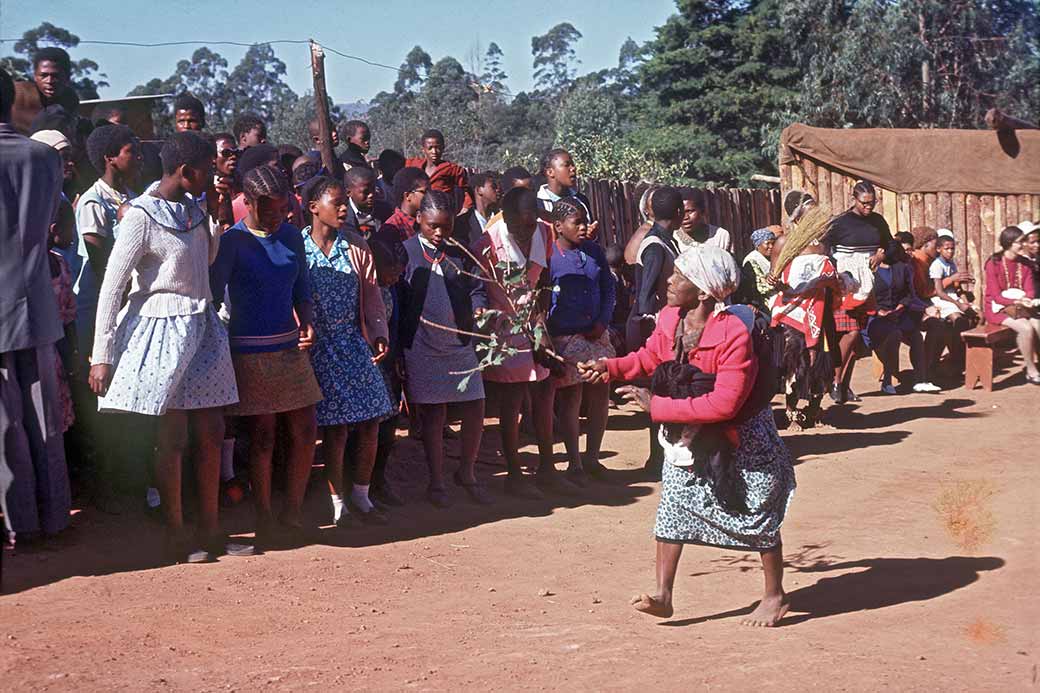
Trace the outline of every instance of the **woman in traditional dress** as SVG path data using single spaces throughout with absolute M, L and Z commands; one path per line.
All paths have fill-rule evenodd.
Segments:
M 662 489 L 655 527 L 658 590 L 633 598 L 635 609 L 661 618 L 673 615 L 672 590 L 684 544 L 694 544 L 760 552 L 765 576 L 765 592 L 759 606 L 743 621 L 746 625 L 774 626 L 790 606 L 782 587 L 782 547 L 780 531 L 796 483 L 789 453 L 778 436 L 767 397 L 760 396 L 773 390 L 757 382 L 760 361 L 754 350 L 754 335 L 746 306 L 726 307 L 724 301 L 739 286 L 740 270 L 728 252 L 709 246 L 696 246 L 677 257 L 667 292 L 667 305 L 661 312 L 655 330 L 642 349 L 620 358 L 581 363 L 581 371 L 587 381 L 628 380 L 652 375 L 660 365 L 677 359 L 714 378 L 713 389 L 705 395 L 680 399 L 650 395 L 647 391 L 628 387 L 628 395 L 650 414 L 654 424 L 683 424 L 686 428 L 678 443 L 669 443 L 662 426 L 661 439 L 665 454 Z M 717 424 L 733 447 L 727 470 L 740 489 L 742 510 L 737 511 L 719 495 L 715 483 L 704 483 L 693 460 L 696 452 L 689 447 L 690 429 Z

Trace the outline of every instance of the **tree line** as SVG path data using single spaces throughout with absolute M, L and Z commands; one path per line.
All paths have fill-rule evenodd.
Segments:
M 566 21 L 531 39 L 532 90 L 511 92 L 500 46 L 492 41 L 460 59 L 448 55 L 436 60 L 418 44 L 406 53 L 391 87 L 372 98 L 366 117 L 374 133 L 373 150 L 392 148 L 411 154 L 423 129 L 436 126 L 446 134 L 452 159 L 469 166 L 498 170 L 516 163 L 534 165 L 541 153 L 556 144 L 570 148 L 585 176 L 633 180 L 644 179 L 699 185 L 748 185 L 754 173 L 775 173 L 779 132 L 792 121 L 827 127 L 979 128 L 986 109 L 994 106 L 1032 122 L 1040 115 L 1040 20 L 1035 0 L 677 0 L 677 9 L 643 45 L 629 38 L 620 47 L 616 67 L 583 73 L 578 57 L 583 36 L 577 26 Z M 205 46 L 177 64 L 172 74 L 136 87 L 130 95 L 190 91 L 207 105 L 208 130 L 227 129 L 237 112 L 256 111 L 269 121 L 272 141 L 306 145 L 306 124 L 314 112 L 311 94 L 298 95 L 285 83 L 285 66 L 270 45 L 257 44 L 235 65 Z M 17 74 L 26 74 L 32 52 L 41 42 L 75 47 L 79 40 L 67 30 L 46 24 L 25 34 L 4 63 Z M 75 63 L 73 80 L 87 98 L 107 83 L 96 62 L 84 58 Z M 160 126 L 169 123 L 168 104 L 159 104 Z

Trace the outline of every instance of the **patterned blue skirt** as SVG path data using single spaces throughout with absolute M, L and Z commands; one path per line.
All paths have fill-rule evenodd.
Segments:
M 382 375 L 377 365 L 373 363 L 371 350 L 357 327 L 346 322 L 325 331 L 318 329 L 318 340 L 310 351 L 313 368 L 324 398 L 317 406 L 317 422 L 319 426 L 327 426 L 359 423 L 388 416 L 392 410 L 389 394 Z
M 237 403 L 239 398 L 226 329 L 211 305 L 204 312 L 190 315 L 166 317 L 150 317 L 127 313 L 118 325 L 115 336 L 116 354 L 113 377 L 106 395 L 98 399 L 100 411 L 120 411 L 159 416 L 170 410 L 188 410 L 221 407 Z
M 796 485 L 794 472 L 789 452 L 777 433 L 771 409 L 768 405 L 741 426 L 739 431 L 740 443 L 732 458 L 746 485 L 748 514 L 734 514 L 725 510 L 713 494 L 710 485 L 697 483 L 687 484 L 693 477 L 692 467 L 676 466 L 666 458 L 663 468 L 661 495 L 654 530 L 657 539 L 666 542 L 699 544 L 733 549 L 761 551 L 773 548 L 779 543 L 781 527 Z

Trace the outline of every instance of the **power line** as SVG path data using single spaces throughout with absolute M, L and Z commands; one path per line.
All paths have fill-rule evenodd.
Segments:
M 142 47 L 162 47 L 200 45 L 223 45 L 249 48 L 255 45 L 272 44 L 311 44 L 310 40 L 279 39 L 268 41 L 243 42 L 229 41 L 211 41 L 193 40 L 151 43 L 95 40 L 80 40 L 77 45 L 83 44 L 113 46 Z M 395 67 L 366 59 L 362 57 L 345 53 L 329 46 L 316 42 L 327 52 L 371 66 L 393 71 L 398 74 L 402 72 L 401 68 Z M 488 85 L 477 84 L 487 93 L 501 93 L 512 96 L 506 88 L 493 89 Z M 10 42 L 16 42 L 23 39 L 0 38 L 0 44 Z

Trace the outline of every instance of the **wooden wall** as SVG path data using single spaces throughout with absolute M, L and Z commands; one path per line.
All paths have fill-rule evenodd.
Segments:
M 884 216 L 893 233 L 912 230 L 916 226 L 951 229 L 957 241 L 956 260 L 959 268 L 970 272 L 975 276 L 977 301 L 982 299 L 983 266 L 988 256 L 998 248 L 998 236 L 1006 226 L 1040 218 L 1040 195 L 980 195 L 966 192 L 928 191 L 898 194 L 878 187 L 879 204 L 876 211 Z M 834 213 L 839 213 L 851 207 L 852 189 L 856 181 L 842 172 L 808 158 L 801 158 L 794 164 L 780 166 L 782 194 L 797 188 L 811 194 Z
M 781 199 L 778 190 L 717 188 L 703 189 L 711 222 L 728 230 L 733 240 L 733 252 L 739 262 L 751 250 L 749 236 L 754 230 L 770 225 L 779 224 L 781 217 Z M 599 222 L 599 240 L 605 247 L 615 244 L 624 245 L 642 221 L 638 208 L 640 198 L 650 184 L 606 180 L 580 179 L 580 190 L 589 198 L 594 216 Z

